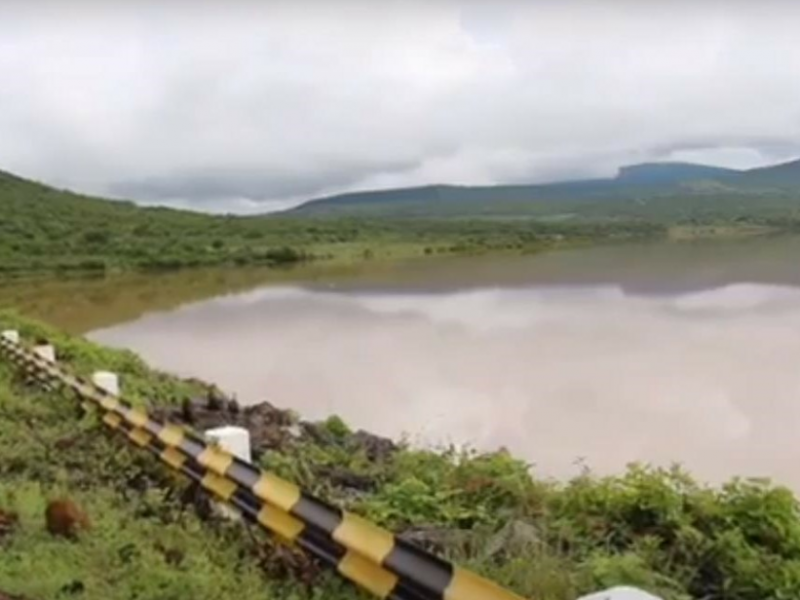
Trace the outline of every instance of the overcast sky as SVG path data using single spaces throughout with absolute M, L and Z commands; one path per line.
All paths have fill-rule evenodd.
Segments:
M 0 10 L 0 169 L 83 191 L 215 211 L 258 212 L 341 191 L 439 182 L 470 184 L 541 181 L 612 174 L 619 165 L 648 160 L 689 160 L 736 167 L 758 166 L 800 156 L 800 3 L 788 1 L 555 1 L 320 1 L 215 3 L 198 1 L 155 4 L 4 2 Z

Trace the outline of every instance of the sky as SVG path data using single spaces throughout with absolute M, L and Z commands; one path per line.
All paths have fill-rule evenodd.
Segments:
M 791 160 L 800 154 L 800 45 L 796 40 L 800 4 L 787 1 L 643 1 L 375 0 L 183 2 L 8 2 L 0 10 L 0 169 L 79 191 L 214 212 L 266 212 L 344 191 L 440 183 L 475 184 L 538 182 L 613 175 L 621 165 L 647 161 L 681 160 L 744 168 Z

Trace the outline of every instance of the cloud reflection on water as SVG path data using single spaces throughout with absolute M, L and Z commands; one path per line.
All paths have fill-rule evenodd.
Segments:
M 702 477 L 716 481 L 733 475 L 771 476 L 800 490 L 800 436 L 800 289 L 745 283 L 705 291 L 665 296 L 634 296 L 615 286 L 495 288 L 449 293 L 378 294 L 318 292 L 297 287 L 269 288 L 208 301 L 93 333 L 98 341 L 132 348 L 160 368 L 213 380 L 246 401 L 268 400 L 316 419 L 336 412 L 354 425 L 393 437 L 407 434 L 418 443 L 470 443 L 486 450 L 504 446 L 535 464 L 541 473 L 559 476 L 575 473 L 578 459 L 601 472 L 617 471 L 630 461 L 683 462 Z

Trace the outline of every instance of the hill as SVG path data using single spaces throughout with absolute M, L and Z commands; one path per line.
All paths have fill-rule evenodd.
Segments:
M 344 194 L 310 201 L 288 212 L 298 216 L 336 216 L 347 215 L 391 217 L 503 217 L 524 216 L 549 219 L 570 219 L 590 221 L 601 219 L 648 219 L 662 222 L 692 219 L 732 219 L 745 217 L 779 217 L 794 216 L 800 208 L 800 161 L 767 168 L 744 171 L 684 163 L 648 163 L 623 167 L 615 178 L 560 182 L 537 185 L 457 186 L 444 185 Z
M 788 188 L 794 190 L 800 189 L 800 160 L 799 160 L 772 166 L 755 169 L 744 172 L 735 180 L 736 184 L 743 186 L 773 188 Z
M 440 185 L 347 194 L 312 201 L 285 213 L 259 216 L 219 216 L 90 197 L 37 183 L 0 171 L 0 272 L 157 270 L 220 265 L 255 265 L 284 266 L 310 260 L 355 261 L 496 250 L 529 252 L 566 244 L 665 236 L 672 227 L 691 227 L 705 235 L 734 228 L 800 230 L 800 161 L 744 172 L 683 163 L 645 164 L 622 168 L 616 177 L 538 185 L 470 186 Z
M 140 207 L 133 203 L 95 198 L 57 189 L 2 172 L 0 181 L 0 271 L 33 270 L 102 270 L 119 266 L 135 266 L 154 269 L 217 264 L 228 261 L 241 263 L 297 260 L 301 257 L 285 250 L 286 246 L 303 238 L 297 228 L 273 225 L 265 219 L 244 220 L 169 209 Z
M 622 167 L 615 180 L 618 184 L 639 185 L 673 185 L 691 181 L 724 179 L 741 172 L 736 170 L 688 163 L 663 162 L 665 163 L 651 163 Z
M 212 215 L 164 208 L 141 207 L 133 203 L 90 197 L 54 188 L 4 173 L 0 181 L 0 274 L 40 271 L 87 271 L 104 272 L 135 269 L 156 270 L 222 265 L 252 265 L 285 266 L 309 260 L 355 261 L 496 250 L 534 251 L 556 243 L 625 237 L 646 237 L 665 234 L 663 228 L 646 223 L 619 223 L 579 226 L 524 221 L 499 223 L 488 220 L 469 221 L 429 219 L 423 205 L 423 217 L 411 223 L 382 218 L 356 219 L 347 214 L 320 221 L 298 214 L 241 217 Z M 424 198 L 447 198 L 451 192 L 446 188 L 429 188 Z M 483 202 L 479 193 L 475 202 Z

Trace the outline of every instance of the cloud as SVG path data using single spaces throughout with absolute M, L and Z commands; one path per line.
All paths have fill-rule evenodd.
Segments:
M 417 2 L 340 0 L 307 2 L 119 3 L 104 9 L 99 3 L 10 4 L 0 27 L 0 168 L 87 191 L 216 210 L 272 207 L 342 190 L 436 182 L 475 183 L 515 182 L 610 174 L 623 163 L 688 156 L 693 160 L 747 167 L 788 158 L 797 153 L 800 136 L 800 52 L 792 26 L 800 15 L 800 8 L 790 2 L 647 2 L 611 1 L 600 8 L 588 2 Z

